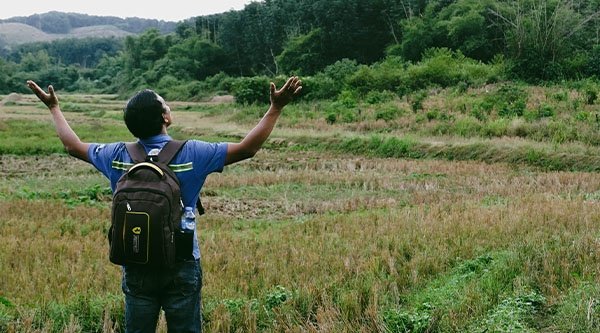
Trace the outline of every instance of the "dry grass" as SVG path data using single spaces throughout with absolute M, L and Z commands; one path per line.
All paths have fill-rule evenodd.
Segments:
M 225 173 L 210 175 L 202 192 L 207 213 L 199 223 L 204 278 L 203 299 L 207 332 L 401 332 L 400 324 L 411 325 L 413 332 L 499 331 L 493 321 L 522 324 L 530 332 L 596 332 L 600 327 L 598 307 L 600 268 L 600 179 L 595 172 L 548 172 L 512 164 L 365 157 L 312 151 L 295 151 L 285 148 L 260 151 L 254 159 L 226 168 Z M 109 223 L 110 198 L 77 201 L 98 184 L 109 185 L 92 167 L 63 155 L 29 156 L 4 155 L 0 157 L 0 293 L 0 330 L 15 332 L 120 332 L 123 311 L 119 268 L 108 262 L 106 233 Z M 246 131 L 245 124 L 227 124 L 227 116 L 182 111 L 180 133 L 235 136 Z M 26 98 L 17 105 L 1 109 L 0 130 L 4 119 L 49 119 Z M 351 133 L 340 125 L 329 133 L 298 126 L 291 129 L 280 127 L 274 138 L 293 139 L 300 136 L 337 137 Z M 544 299 L 535 310 L 509 308 L 531 293 Z M 112 103 L 91 100 L 86 104 L 106 105 L 107 123 L 118 123 Z M 83 125 L 98 120 L 86 112 L 66 115 Z M 504 138 L 492 142 L 498 147 L 513 147 L 524 141 Z M 447 138 L 430 138 L 431 147 Z M 159 331 L 166 331 L 163 319 Z
M 403 304 L 412 293 L 423 289 L 463 260 L 501 251 L 513 253 L 521 267 L 519 277 L 510 283 L 534 286 L 549 299 L 549 304 L 557 303 L 580 280 L 595 281 L 600 272 L 598 257 L 600 234 L 597 191 L 600 180 L 593 173 L 543 173 L 533 170 L 466 162 L 412 161 L 389 159 L 369 159 L 331 155 L 262 151 L 254 160 L 230 168 L 222 174 L 210 176 L 205 188 L 208 213 L 200 224 L 205 282 L 203 291 L 208 331 L 260 331 L 265 319 L 245 302 L 264 299 L 277 285 L 293 292 L 291 298 L 272 314 L 273 331 L 355 332 L 383 331 L 380 313 L 394 304 Z M 23 308 L 41 308 L 49 302 L 69 303 L 78 295 L 93 297 L 119 293 L 119 269 L 107 262 L 105 233 L 109 219 L 109 205 L 68 207 L 54 200 L 10 200 L 0 201 L 1 231 L 0 277 L 2 296 Z M 456 330 L 469 323 L 472 315 L 483 316 L 493 302 L 478 305 L 477 293 L 473 293 L 450 319 L 443 316 L 438 319 Z M 39 167 L 30 157 L 12 157 L 9 164 L 34 169 Z M 68 174 L 85 174 L 86 165 L 80 164 L 58 172 L 57 184 Z M 17 174 L 13 178 L 14 186 L 28 182 L 32 175 Z M 226 300 L 242 300 L 241 313 L 233 312 Z M 62 163 L 62 156 L 45 159 L 52 165 Z M 377 201 L 378 193 L 393 193 L 387 200 Z M 252 191 L 260 188 L 273 188 L 253 197 Z M 299 194 L 295 184 L 303 184 Z

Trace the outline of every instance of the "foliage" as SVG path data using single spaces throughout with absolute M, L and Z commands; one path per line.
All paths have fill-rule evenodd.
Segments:
M 431 49 L 424 53 L 422 61 L 407 68 L 407 79 L 412 89 L 421 89 L 433 87 L 448 87 L 457 85 L 462 82 L 468 86 L 477 86 L 497 80 L 501 71 L 501 66 L 495 65 L 487 65 L 465 57 L 460 51 L 454 52 L 448 49 Z
M 517 116 L 518 117 L 523 115 L 525 111 L 528 95 L 524 88 L 518 85 L 508 83 L 500 86 L 500 88 L 494 93 L 486 95 L 482 104 L 482 108 L 490 110 L 490 107 L 495 110 L 500 117 L 508 118 Z
M 401 45 L 396 52 L 408 59 L 415 61 L 420 60 L 427 50 L 431 48 L 449 48 L 462 53 L 469 57 L 482 61 L 490 61 L 496 54 L 501 52 L 502 46 L 499 42 L 501 36 L 493 25 L 489 13 L 490 7 L 495 1 L 460 0 L 451 2 L 447 6 L 443 6 L 438 2 L 430 2 L 424 12 L 424 16 L 414 16 L 402 22 L 404 34 Z
M 583 66 L 572 66 L 579 55 L 578 49 L 589 49 L 585 42 L 598 17 L 596 7 L 590 3 L 579 6 L 570 1 L 562 0 L 554 1 L 546 0 L 540 1 L 512 0 L 505 2 L 497 2 L 496 7 L 492 12 L 496 17 L 497 23 L 501 28 L 505 37 L 506 46 L 512 65 L 511 72 L 521 79 L 531 82 L 538 80 L 546 80 L 576 77 L 580 73 L 584 71 Z
M 282 53 L 278 56 L 277 61 L 284 72 L 299 75 L 306 75 L 320 71 L 328 65 L 327 60 L 323 58 L 319 52 L 323 43 L 323 32 L 319 29 L 315 29 L 305 35 L 298 36 L 290 40 Z
M 265 77 L 251 77 L 247 78 L 240 78 L 234 83 L 233 92 L 236 102 L 242 104 L 252 104 L 256 103 L 267 104 L 269 101 L 269 78 Z
M 356 91 L 362 96 L 366 96 L 369 92 L 376 91 L 391 91 L 401 95 L 406 93 L 406 85 L 407 77 L 404 68 L 404 62 L 399 58 L 389 58 L 382 62 L 374 64 L 371 66 L 360 66 L 355 74 L 348 78 L 348 86 L 352 89 Z
M 1 49 L 0 93 L 25 92 L 23 81 L 27 79 L 48 80 L 63 90 L 85 92 L 118 93 L 124 96 L 142 88 L 155 88 L 163 78 L 173 84 L 170 96 L 188 100 L 198 98 L 195 87 L 202 87 L 203 96 L 233 92 L 230 83 L 225 89 L 215 88 L 204 80 L 220 73 L 233 78 L 300 75 L 308 78 L 305 99 L 329 99 L 348 87 L 363 97 L 372 92 L 390 91 L 400 96 L 422 89 L 456 87 L 460 91 L 509 78 L 535 82 L 598 77 L 599 50 L 594 32 L 600 16 L 595 3 L 585 2 L 578 5 L 566 0 L 511 0 L 405 1 L 311 0 L 300 3 L 290 0 L 275 0 L 249 3 L 243 10 L 193 18 L 177 23 L 152 20 L 107 18 L 56 12 L 11 20 L 58 31 L 65 31 L 94 23 L 110 24 L 139 34 L 123 38 L 96 38 L 61 40 Z M 591 89 L 587 103 L 595 99 Z
M 172 32 L 175 28 L 176 24 L 173 22 L 160 21 L 155 19 L 143 19 L 135 17 L 123 18 L 112 16 L 98 16 L 76 13 L 66 13 L 51 11 L 51 12 L 40 14 L 36 14 L 29 16 L 22 16 L 1 20 L 2 23 L 13 22 L 23 23 L 38 28 L 47 33 L 63 33 L 67 32 L 71 29 L 89 26 L 104 25 L 113 25 L 130 32 L 135 33 L 140 33 L 148 29 L 153 28 L 159 29 L 163 33 Z

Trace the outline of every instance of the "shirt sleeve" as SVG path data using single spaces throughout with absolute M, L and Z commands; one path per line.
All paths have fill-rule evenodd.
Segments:
M 88 157 L 92 165 L 104 175 L 110 179 L 111 172 L 112 168 L 112 164 L 120 150 L 122 150 L 124 146 L 120 141 L 119 143 L 103 144 L 94 143 L 90 144 L 88 151 Z
M 227 143 L 211 143 L 195 140 L 191 140 L 190 139 L 188 149 L 192 149 L 194 168 L 199 168 L 200 174 L 205 176 L 214 172 L 221 172 L 224 167 L 227 151 Z

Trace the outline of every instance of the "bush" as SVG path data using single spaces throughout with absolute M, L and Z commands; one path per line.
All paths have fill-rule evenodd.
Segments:
M 396 119 L 401 116 L 404 112 L 405 111 L 394 106 L 386 106 L 388 107 L 383 107 L 377 110 L 375 114 L 375 119 L 378 120 L 391 121 Z
M 325 118 L 327 123 L 331 125 L 332 124 L 334 124 L 337 120 L 337 114 L 335 112 L 331 112 L 327 114 L 326 118 Z
M 503 70 L 503 63 L 488 65 L 466 57 L 459 51 L 455 52 L 445 48 L 434 48 L 426 51 L 421 62 L 411 65 L 407 69 L 407 82 L 410 86 L 411 90 L 425 89 L 431 87 L 448 87 L 460 84 L 463 91 L 469 86 L 478 85 L 496 81 Z
M 197 81 L 189 81 L 189 82 L 177 80 L 174 76 L 166 75 L 158 82 L 156 91 L 167 100 L 178 101 L 199 100 L 204 97 L 208 96 L 208 92 L 204 88 L 204 83 Z
M 510 122 L 506 119 L 497 119 L 499 120 L 492 121 L 484 125 L 482 131 L 483 129 L 483 134 L 487 137 L 501 137 L 507 135 Z
M 457 120 L 454 125 L 455 131 L 457 135 L 465 137 L 470 137 L 477 136 L 480 132 L 482 127 L 478 120 L 474 118 L 470 117 L 465 117 L 467 118 L 462 118 Z
M 412 95 L 410 99 L 411 109 L 412 107 L 413 112 L 416 112 L 423 109 L 423 103 L 424 101 L 427 97 L 427 92 L 423 91 L 421 91 Z
M 365 98 L 365 102 L 369 104 L 379 104 L 387 102 L 393 100 L 396 96 L 395 94 L 391 92 L 386 90 L 387 91 L 372 91 L 367 94 Z
M 353 92 L 348 90 L 343 90 L 338 97 L 337 101 L 345 107 L 348 108 L 354 108 L 356 107 L 358 102 L 356 96 Z
M 327 66 L 321 73 L 335 81 L 337 85 L 342 85 L 346 83 L 347 79 L 351 77 L 358 69 L 359 67 L 358 63 L 354 60 L 350 60 L 345 58 L 345 59 L 340 60 L 331 65 Z
M 408 91 L 406 88 L 406 81 L 405 64 L 400 58 L 390 57 L 379 63 L 374 64 L 371 66 L 360 65 L 356 73 L 347 79 L 348 87 L 359 94 L 360 96 L 364 96 L 373 91 L 390 91 L 402 96 Z
M 231 93 L 234 87 L 235 79 L 222 72 L 214 75 L 206 78 L 202 83 L 203 88 L 208 92 L 225 91 L 223 92 Z
M 239 78 L 235 83 L 233 89 L 233 94 L 237 103 L 244 104 L 269 103 L 270 90 L 269 89 L 270 80 L 264 76 L 257 76 L 255 77 L 249 77 Z
M 528 97 L 528 93 L 522 87 L 512 84 L 504 84 L 495 93 L 487 94 L 482 105 L 483 109 L 495 108 L 499 117 L 508 118 L 523 115 L 525 110 Z
M 361 111 L 356 107 L 357 103 L 355 97 L 350 91 L 346 91 L 341 93 L 339 98 L 337 101 L 330 103 L 326 110 L 327 116 L 326 118 L 327 122 L 331 124 L 340 121 L 346 123 L 356 122 Z
M 342 90 L 342 85 L 338 84 L 331 78 L 324 74 L 320 73 L 316 75 L 311 77 L 301 77 L 302 85 L 301 98 L 305 100 L 323 100 L 332 99 L 340 94 Z

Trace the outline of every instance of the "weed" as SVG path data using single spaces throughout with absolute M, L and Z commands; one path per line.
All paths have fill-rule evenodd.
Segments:
M 375 115 L 375 119 L 378 120 L 391 121 L 396 119 L 404 114 L 404 110 L 398 108 L 394 106 L 384 106 L 382 107 L 376 111 Z
M 410 104 L 412 109 L 415 113 L 418 111 L 423 109 L 423 104 L 428 95 L 425 91 L 421 91 L 412 95 Z
M 504 299 L 492 310 L 487 314 L 485 318 L 478 323 L 469 327 L 468 332 L 517 332 L 530 333 L 537 332 L 532 327 L 533 316 L 542 309 L 545 303 L 545 297 L 533 291 L 531 291 Z

